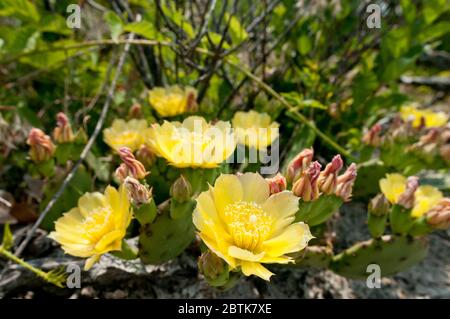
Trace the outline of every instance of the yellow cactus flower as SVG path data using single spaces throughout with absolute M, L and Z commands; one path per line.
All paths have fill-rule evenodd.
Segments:
M 149 91 L 149 101 L 151 105 L 161 117 L 169 117 L 181 114 L 188 112 L 193 112 L 196 108 L 196 102 L 197 92 L 194 88 L 190 87 L 182 88 L 176 85 L 165 88 L 161 87 L 157 87 Z
M 190 116 L 183 121 L 183 123 L 166 121 L 161 125 L 155 124 L 148 130 L 147 142 L 152 151 L 158 156 L 166 159 L 170 165 L 181 168 L 188 167 L 214 168 L 226 160 L 234 151 L 236 147 L 235 138 L 232 133 L 230 123 L 226 122 L 220 121 L 213 125 L 206 122 L 204 118 L 197 116 Z
M 305 248 L 312 237 L 308 226 L 302 222 L 294 223 L 296 213 L 298 209 L 298 199 L 291 191 L 284 191 L 271 195 L 269 184 L 263 177 L 256 173 L 247 173 L 239 176 L 226 174 L 219 176 L 213 187 L 199 195 L 196 208 L 193 215 L 193 220 L 201 238 L 211 251 L 228 263 L 231 269 L 240 269 L 245 276 L 255 275 L 268 281 L 273 274 L 261 264 L 268 263 L 278 263 L 285 264 L 294 261 L 287 254 L 297 252 Z
M 239 143 L 259 150 L 267 148 L 270 145 L 275 141 L 279 134 L 278 128 L 279 124 L 276 122 L 272 122 L 271 117 L 266 113 L 259 113 L 253 110 L 246 112 L 241 112 L 243 111 L 236 112 L 232 120 L 232 125 L 235 130 L 237 137 Z
M 51 232 L 49 237 L 61 244 L 63 250 L 68 254 L 79 257 L 87 258 L 85 265 L 86 270 L 90 269 L 100 258 L 104 254 L 110 251 L 117 251 L 121 250 L 122 240 L 126 234 L 126 230 L 132 218 L 132 213 L 126 188 L 123 184 L 118 190 L 110 186 L 107 187 L 104 194 L 97 192 L 84 194 L 78 201 L 78 206 L 70 210 L 55 222 L 55 231 Z
M 126 121 L 122 119 L 115 119 L 113 122 L 111 127 L 104 129 L 103 134 L 105 143 L 109 145 L 112 148 L 117 151 L 122 147 L 127 147 L 133 151 L 137 151 L 142 144 L 143 144 L 145 135 L 144 133 L 148 127 L 146 120 L 133 119 L 129 121 Z
M 396 204 L 400 196 L 406 189 L 406 184 L 407 178 L 399 174 L 386 174 L 386 178 L 384 178 L 379 181 L 379 185 L 382 192 L 391 204 Z
M 448 116 L 443 112 L 435 112 L 428 110 L 424 110 L 418 109 L 414 106 L 403 106 L 400 111 L 400 115 L 402 119 L 406 121 L 410 121 L 415 128 L 420 127 L 423 123 L 427 127 L 440 127 L 446 125 L 448 121 Z
M 442 192 L 436 188 L 430 185 L 420 186 L 416 191 L 414 195 L 415 195 L 415 201 L 414 206 L 411 213 L 411 216 L 417 218 L 422 216 L 426 213 L 432 208 L 439 203 L 443 196 Z

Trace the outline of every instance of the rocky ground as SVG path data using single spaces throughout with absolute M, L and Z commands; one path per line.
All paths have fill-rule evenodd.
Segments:
M 187 252 L 175 260 L 160 266 L 143 266 L 139 261 L 122 261 L 108 255 L 103 257 L 100 263 L 90 271 L 82 273 L 82 285 L 80 289 L 60 289 L 43 283 L 32 274 L 15 265 L 0 264 L 3 269 L 0 281 L 0 298 L 46 298 L 50 297 L 65 298 L 450 298 L 450 237 L 448 231 L 431 235 L 429 256 L 419 264 L 407 271 L 392 277 L 383 279 L 381 289 L 368 289 L 364 281 L 349 280 L 326 270 L 322 270 L 275 267 L 276 275 L 269 284 L 257 278 L 243 278 L 232 290 L 222 291 L 210 287 L 198 277 L 195 255 Z M 343 208 L 340 214 L 333 221 L 338 239 L 335 248 L 339 250 L 349 246 L 359 240 L 369 238 L 364 222 L 366 217 L 364 207 L 356 203 Z M 82 262 L 62 255 L 43 235 L 31 245 L 28 254 L 41 257 L 31 260 L 34 265 L 47 269 L 76 262 L 82 267 Z

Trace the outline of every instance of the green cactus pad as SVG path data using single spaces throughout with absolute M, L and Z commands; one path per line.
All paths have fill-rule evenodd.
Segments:
M 358 165 L 358 173 L 353 190 L 353 198 L 362 198 L 372 196 L 379 192 L 379 186 L 378 181 L 386 175 L 389 171 L 388 167 L 387 167 L 380 161 L 374 161 L 372 160 Z
M 295 266 L 304 267 L 310 267 L 323 269 L 328 267 L 331 261 L 333 256 L 333 252 L 331 248 L 326 246 L 308 246 L 304 251 L 300 252 L 297 256 L 293 256 L 295 259 Z
M 358 279 L 366 279 L 369 274 L 366 267 L 371 264 L 376 264 L 380 266 L 382 276 L 389 276 L 405 270 L 416 264 L 426 257 L 428 249 L 428 245 L 425 238 L 415 238 L 404 236 L 396 236 L 386 235 L 379 239 L 373 239 L 359 243 L 334 257 L 330 264 L 331 269 L 338 274 L 349 278 Z
M 299 206 L 299 210 L 296 215 L 296 221 L 302 221 L 306 223 L 310 226 L 315 226 L 320 224 L 326 221 L 334 213 L 339 209 L 343 202 L 341 198 L 334 195 L 323 195 L 314 201 L 306 202 L 300 201 Z
M 153 223 L 142 226 L 139 241 L 139 256 L 144 264 L 161 264 L 178 256 L 188 247 L 195 237 L 195 233 L 191 214 L 186 214 L 183 218 L 171 219 L 169 211 L 166 211 L 162 214 L 157 216 L 157 217 Z

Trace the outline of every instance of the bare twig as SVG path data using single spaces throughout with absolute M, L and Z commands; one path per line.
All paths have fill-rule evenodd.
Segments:
M 102 128 L 111 103 L 116 85 L 124 64 L 126 57 L 131 45 L 130 43 L 126 43 L 120 57 L 114 77 L 109 87 L 107 96 L 101 112 L 100 116 L 93 133 L 81 153 L 79 159 L 72 168 L 64 180 L 59 190 L 54 195 L 31 228 L 24 239 L 16 250 L 15 255 L 19 257 L 30 241 L 43 220 L 53 206 L 63 193 L 65 189 L 74 176 L 78 168 L 86 157 L 94 143 Z M 129 34 L 128 40 L 133 40 L 135 34 Z

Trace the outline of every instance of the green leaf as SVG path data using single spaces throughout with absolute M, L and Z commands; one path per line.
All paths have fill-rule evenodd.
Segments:
M 157 33 L 152 23 L 151 23 L 147 21 L 141 21 L 139 22 L 135 22 L 128 24 L 124 26 L 123 31 L 135 33 L 144 37 L 151 40 L 156 38 Z
M 234 16 L 230 16 L 227 12 L 225 15 L 225 21 L 230 21 L 229 29 L 230 31 L 230 35 L 234 44 L 237 44 L 247 39 L 248 38 L 248 34 L 237 18 Z
M 65 18 L 60 15 L 56 14 L 50 14 L 43 16 L 38 26 L 39 30 L 42 32 L 50 32 L 65 35 L 71 35 L 72 33 L 71 29 L 67 27 Z
M 2 247 L 6 250 L 10 250 L 10 249 L 13 245 L 13 237 L 9 224 L 5 224 L 4 227 L 3 239 L 2 243 Z
M 449 9 L 448 0 L 425 0 L 427 1 L 423 1 L 423 16 L 426 23 L 429 24 L 433 23 L 437 18 L 447 10 Z
M 306 35 L 302 35 L 299 39 L 297 45 L 297 47 L 299 51 L 302 55 L 307 55 L 312 49 L 312 42 L 310 38 Z
M 104 14 L 104 18 L 108 25 L 110 30 L 111 36 L 111 38 L 115 41 L 117 41 L 120 35 L 123 31 L 123 23 L 120 17 L 113 12 L 112 11 L 108 11 Z
M 24 0 L 2 0 L 0 3 L 0 16 L 12 16 L 21 19 L 35 22 L 39 21 L 40 17 L 39 13 L 36 7 L 32 1 Z
M 309 108 L 315 108 L 325 110 L 329 109 L 328 108 L 320 102 L 316 100 L 312 99 L 303 99 L 302 95 L 296 92 L 290 92 L 288 93 L 282 93 L 282 96 L 291 104 L 296 107 L 300 109 Z

